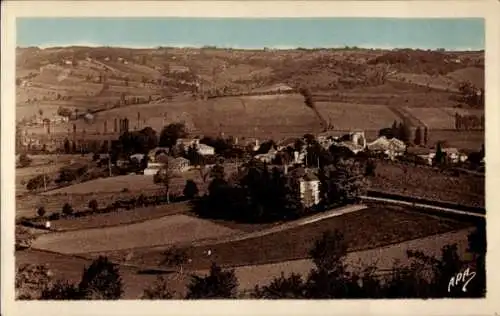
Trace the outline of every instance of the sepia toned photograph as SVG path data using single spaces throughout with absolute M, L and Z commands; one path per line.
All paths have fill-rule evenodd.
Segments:
M 485 18 L 301 17 L 109 17 L 17 17 L 15 23 L 15 198 L 15 301 L 62 300 L 264 300 L 486 298 L 486 262 L 485 135 Z

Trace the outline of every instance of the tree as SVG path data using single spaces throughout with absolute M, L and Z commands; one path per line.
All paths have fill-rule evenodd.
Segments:
M 196 166 L 201 165 L 202 163 L 203 156 L 198 152 L 196 145 L 193 144 L 192 146 L 189 146 L 186 154 L 186 159 L 188 159 L 189 160 L 191 165 Z
M 252 295 L 254 298 L 265 299 L 301 299 L 305 298 L 305 284 L 300 274 L 292 273 L 289 277 L 285 277 L 283 272 L 279 278 L 274 278 L 272 282 L 268 285 L 261 288 L 256 286 Z
M 214 263 L 212 263 L 209 274 L 203 277 L 195 275 L 192 275 L 190 284 L 188 286 L 188 291 L 186 299 L 212 299 L 235 298 L 237 297 L 237 293 L 238 281 L 233 270 L 224 271 Z
M 72 207 L 69 203 L 65 203 L 62 209 L 62 213 L 66 215 L 71 215 L 73 213 L 73 209 Z
M 343 271 L 344 267 L 341 262 L 341 259 L 347 254 L 347 245 L 342 234 L 337 230 L 333 231 L 325 231 L 320 239 L 316 241 L 313 247 L 310 251 L 309 254 L 318 270 L 323 270 L 329 272 L 335 271 L 339 272 Z
M 376 172 L 376 161 L 373 159 L 369 159 L 366 161 L 365 170 L 364 176 L 370 177 L 368 176 L 374 176 L 376 175 L 375 170 Z
M 224 167 L 222 164 L 217 164 L 211 168 L 210 173 L 210 177 L 214 179 L 218 179 L 220 180 L 225 178 L 225 174 Z
M 44 206 L 40 206 L 37 210 L 37 215 L 41 217 L 42 217 L 46 214 L 46 210 L 45 210 Z
M 69 140 L 66 138 L 64 141 L 64 150 L 65 154 L 69 154 L 71 153 L 71 149 Z
M 22 168 L 26 167 L 30 165 L 32 161 L 32 159 L 28 157 L 26 153 L 22 153 L 19 157 L 19 166 Z
M 420 126 L 419 125 L 416 129 L 414 142 L 416 146 L 417 145 L 421 145 L 422 141 L 422 131 Z
M 43 300 L 77 300 L 81 298 L 81 296 L 77 286 L 73 284 L 68 281 L 57 280 L 53 285 L 43 290 L 42 291 L 40 299 Z
M 398 128 L 398 124 L 396 120 L 395 120 L 392 125 L 391 128 L 393 137 L 398 138 L 400 138 L 399 133 L 400 133 L 400 129 Z
M 30 248 L 32 243 L 35 238 L 34 236 L 29 230 L 22 226 L 18 225 L 16 225 L 15 230 L 15 248 L 16 250 L 20 250 Z
M 34 191 L 42 188 L 51 180 L 44 174 L 42 174 L 30 179 L 26 185 L 26 188 L 30 191 Z
M 436 152 L 433 160 L 435 165 L 442 165 L 445 161 L 446 154 L 442 151 L 442 147 L 441 142 L 438 142 L 436 148 Z
M 107 257 L 101 256 L 95 259 L 89 267 L 84 269 L 80 283 L 79 283 L 78 288 L 83 298 L 87 299 L 110 300 L 120 299 L 123 294 L 123 285 L 118 266 L 109 261 Z
M 15 281 L 15 293 L 16 299 L 22 300 L 26 300 L 39 299 L 44 291 L 50 287 L 52 280 L 52 274 L 48 268 L 44 265 L 24 264 L 16 268 Z
M 167 201 L 167 205 L 170 201 L 170 184 L 172 175 L 168 165 L 162 168 L 154 175 L 153 180 L 155 184 L 162 184 L 165 188 L 166 195 Z
M 187 135 L 186 126 L 182 123 L 173 123 L 164 127 L 161 132 L 160 135 L 159 145 L 163 147 L 166 147 L 171 148 L 176 144 L 177 140 L 181 138 L 185 138 Z
M 88 206 L 89 208 L 95 212 L 96 210 L 97 212 L 98 207 L 98 203 L 96 199 L 93 199 L 89 201 Z
M 175 246 L 173 246 L 162 253 L 163 257 L 161 264 L 170 267 L 174 266 L 178 266 L 179 268 L 181 273 L 182 273 L 182 269 L 184 264 L 187 263 L 188 259 L 187 251 L 184 249 L 179 248 Z
M 411 132 L 407 123 L 405 122 L 403 122 L 399 124 L 398 131 L 398 138 L 404 142 L 407 143 L 410 141 Z
M 199 191 L 197 185 L 193 180 L 189 179 L 188 181 L 187 179 L 183 192 L 184 196 L 189 199 L 192 199 L 198 195 Z
M 360 164 L 353 159 L 339 159 L 335 165 L 328 165 L 321 168 L 319 173 L 319 177 L 323 198 L 326 205 L 331 204 L 341 204 L 352 203 L 358 201 L 360 196 L 364 195 L 367 185 L 364 175 L 365 171 Z
M 170 291 L 168 287 L 168 283 L 166 279 L 161 276 L 158 276 L 153 285 L 144 290 L 143 295 L 142 293 L 141 299 L 148 300 L 161 300 L 172 299 L 173 295 Z

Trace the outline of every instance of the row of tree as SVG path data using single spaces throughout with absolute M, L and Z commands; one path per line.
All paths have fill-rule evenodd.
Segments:
M 395 264 L 389 274 L 382 278 L 376 274 L 376 268 L 372 265 L 360 271 L 349 270 L 345 260 L 348 248 L 343 235 L 338 231 L 325 231 L 320 239 L 316 241 L 309 254 L 315 264 L 307 276 L 294 273 L 288 276 L 282 274 L 264 286 L 256 286 L 250 294 L 252 298 L 265 299 L 324 299 L 387 298 L 409 298 L 484 297 L 486 293 L 486 272 L 485 268 L 486 240 L 484 221 L 468 237 L 468 252 L 472 254 L 472 261 L 467 262 L 459 257 L 456 244 L 443 247 L 440 259 L 426 255 L 419 251 L 407 251 L 409 265 L 403 266 Z M 16 274 L 16 298 L 21 299 L 66 300 L 114 300 L 123 298 L 124 288 L 118 265 L 111 262 L 105 257 L 99 257 L 89 266 L 84 268 L 80 282 L 76 284 L 66 281 L 54 281 L 46 267 L 27 265 L 19 267 Z M 184 298 L 189 299 L 231 299 L 238 298 L 238 280 L 233 270 L 224 270 L 213 262 L 209 272 L 206 276 L 191 275 Z M 144 290 L 141 299 L 173 299 L 176 295 L 165 278 L 159 276 L 154 284 Z M 185 263 L 187 257 L 183 251 L 166 253 L 163 263 L 168 265 Z M 463 276 L 467 268 L 474 277 L 463 290 L 465 280 L 457 280 L 457 275 Z
M 484 130 L 485 126 L 485 120 L 484 115 L 479 116 L 475 115 L 461 115 L 457 113 L 455 115 L 455 129 L 458 130 Z

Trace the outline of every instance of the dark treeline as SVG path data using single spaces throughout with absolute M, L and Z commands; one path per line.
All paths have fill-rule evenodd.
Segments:
M 352 158 L 346 159 L 330 159 L 335 162 L 321 166 L 316 175 L 302 167 L 280 168 L 276 167 L 270 168 L 267 164 L 254 160 L 240 167 L 236 173 L 226 177 L 223 166 L 218 164 L 212 169 L 207 194 L 193 201 L 193 211 L 203 217 L 226 219 L 244 222 L 268 222 L 295 219 L 308 212 L 314 212 L 349 203 L 356 202 L 366 188 L 364 176 L 365 164 Z M 316 198 L 312 190 L 303 192 L 301 200 L 300 181 L 306 183 L 315 182 L 319 185 Z M 307 201 L 320 200 L 313 203 Z
M 455 129 L 458 130 L 484 130 L 485 126 L 485 120 L 484 115 L 479 116 L 475 115 L 461 115 L 457 113 L 455 115 Z

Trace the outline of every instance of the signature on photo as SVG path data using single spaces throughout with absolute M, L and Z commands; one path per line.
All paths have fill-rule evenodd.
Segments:
M 448 284 L 448 293 L 450 293 L 452 289 L 456 287 L 461 285 L 462 287 L 462 292 L 467 292 L 467 287 L 469 283 L 473 280 L 476 275 L 476 272 L 472 271 L 471 272 L 469 267 L 466 268 L 466 269 L 458 273 L 454 276 L 450 278 L 450 280 Z

